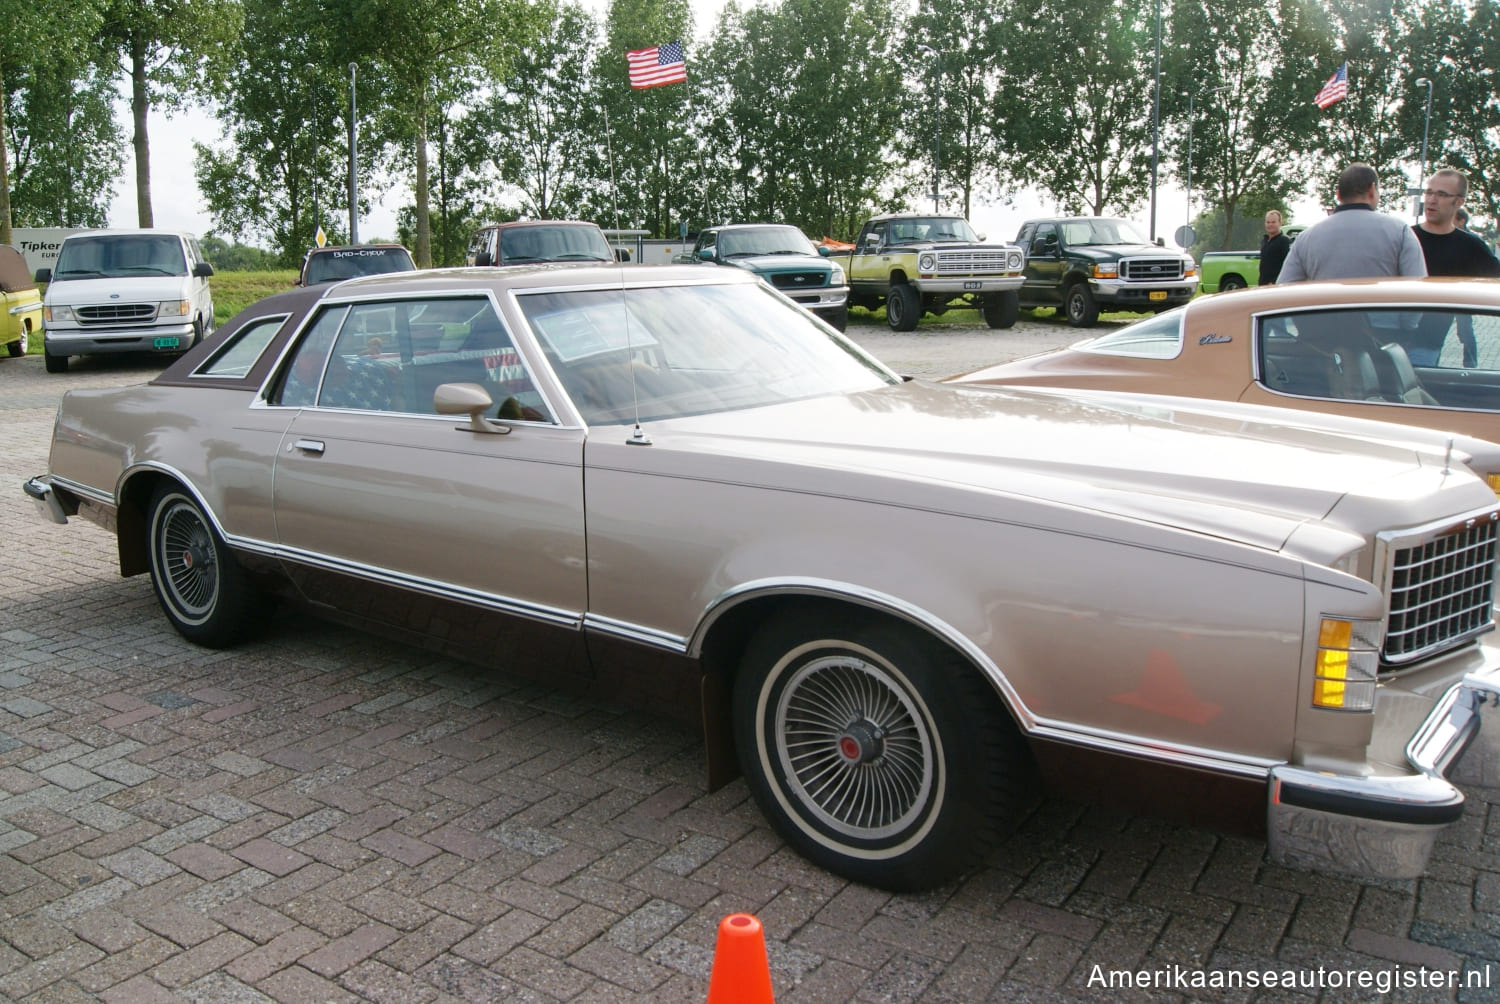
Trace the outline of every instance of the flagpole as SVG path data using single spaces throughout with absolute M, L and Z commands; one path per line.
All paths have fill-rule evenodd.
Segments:
M 606 139 L 610 176 L 610 190 L 614 222 L 616 231 L 620 230 L 620 221 L 618 213 L 617 190 L 612 149 L 612 132 L 608 112 L 607 105 L 602 105 L 606 129 Z

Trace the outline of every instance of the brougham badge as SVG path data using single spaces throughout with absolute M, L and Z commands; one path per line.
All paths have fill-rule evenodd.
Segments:
M 1228 335 L 1210 334 L 1206 334 L 1198 339 L 1198 344 L 1202 345 L 1219 344 L 1228 343 L 1232 341 L 1232 336 Z

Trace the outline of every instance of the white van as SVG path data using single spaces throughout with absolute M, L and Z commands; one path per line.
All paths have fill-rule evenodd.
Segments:
M 47 284 L 43 307 L 43 336 L 46 370 L 51 373 L 65 372 L 69 356 L 96 353 L 153 351 L 175 353 L 187 350 L 213 331 L 214 313 L 208 279 L 214 269 L 204 259 L 196 237 L 185 232 L 139 230 L 96 230 L 68 235 L 58 252 L 56 267 L 37 270 L 36 281 Z

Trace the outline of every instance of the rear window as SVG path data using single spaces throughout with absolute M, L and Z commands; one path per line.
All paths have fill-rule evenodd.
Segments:
M 188 267 L 181 240 L 176 234 L 103 234 L 69 237 L 63 242 L 53 274 L 54 280 L 148 276 L 187 276 Z
M 339 281 L 360 276 L 382 274 L 415 270 L 415 264 L 405 248 L 344 248 L 315 252 L 310 255 L 306 265 L 304 283 L 310 285 Z
M 1181 350 L 1182 340 L 1181 323 L 1183 310 L 1179 308 L 1131 324 L 1114 332 L 1075 346 L 1077 350 L 1110 355 L 1157 359 L 1175 359 Z

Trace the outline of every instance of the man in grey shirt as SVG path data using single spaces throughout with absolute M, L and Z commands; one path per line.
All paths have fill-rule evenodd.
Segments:
M 1276 283 L 1280 284 L 1311 279 L 1362 278 L 1388 276 L 1425 276 L 1427 272 L 1422 248 L 1411 228 L 1401 221 L 1378 212 L 1378 175 L 1369 165 L 1356 163 L 1345 169 L 1338 179 L 1336 194 L 1339 204 L 1331 215 L 1306 229 L 1293 243 Z

